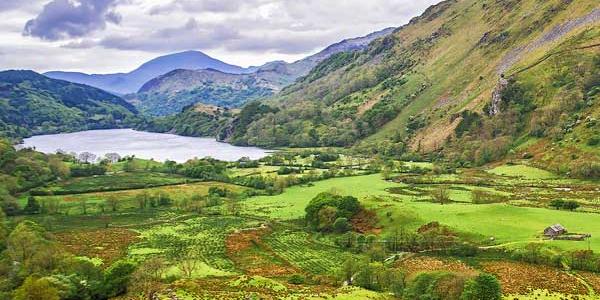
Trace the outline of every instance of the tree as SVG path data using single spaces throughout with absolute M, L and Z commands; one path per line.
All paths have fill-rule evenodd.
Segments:
M 181 256 L 179 261 L 178 266 L 186 278 L 191 278 L 196 270 L 199 268 L 201 259 L 202 259 L 202 255 L 199 251 L 193 250 L 187 250 L 185 254 Z
M 95 154 L 88 152 L 83 152 L 79 154 L 78 159 L 80 162 L 85 163 L 90 163 L 94 162 L 97 156 Z
M 121 156 L 117 153 L 108 153 L 104 155 L 106 159 L 107 160 L 112 163 L 114 163 L 118 162 L 121 158 Z
M 43 278 L 41 279 L 37 279 L 33 276 L 29 276 L 24 282 L 15 292 L 15 300 L 58 300 L 60 299 L 58 290 L 50 285 L 49 281 Z
M 135 196 L 135 198 L 138 203 L 138 207 L 142 210 L 146 208 L 148 204 L 149 193 L 147 191 L 143 191 L 145 192 L 140 193 Z
M 443 186 L 441 186 L 433 191 L 432 193 L 432 197 L 433 199 L 436 203 L 440 203 L 442 205 L 450 202 L 450 198 L 449 193 L 447 188 Z
M 23 210 L 26 214 L 36 214 L 40 213 L 41 207 L 39 203 L 37 201 L 35 197 L 31 196 L 29 196 L 27 202 L 27 203 Z
M 556 209 L 560 209 L 564 207 L 565 201 L 564 201 L 560 199 L 555 199 L 551 201 L 549 205 L 550 206 Z
M 349 196 L 341 196 L 328 191 L 317 195 L 311 200 L 305 209 L 306 214 L 305 219 L 309 226 L 316 230 L 324 229 L 329 230 L 336 218 L 342 217 L 349 219 L 357 213 L 361 208 L 359 201 L 355 197 Z M 330 207 L 324 210 L 322 209 L 326 207 Z
M 8 229 L 6 225 L 6 217 L 3 211 L 1 209 L 0 211 L 0 251 L 1 253 L 4 249 L 6 245 L 6 238 L 8 234 Z
M 55 176 L 62 179 L 68 178 L 70 175 L 70 169 L 68 165 L 63 162 L 60 158 L 55 156 L 51 156 L 48 160 L 48 165 L 50 169 L 54 176 Z
M 107 205 L 111 208 L 112 212 L 116 212 L 118 208 L 119 200 L 114 196 L 109 196 L 105 201 Z
M 135 269 L 135 265 L 131 262 L 126 260 L 119 260 L 111 265 L 106 271 L 104 276 L 103 285 L 105 290 L 104 293 L 107 298 L 111 298 L 125 293 L 127 285 L 131 276 Z
M 337 218 L 333 224 L 333 230 L 339 233 L 344 233 L 350 230 L 350 226 L 347 218 L 341 217 L 339 218 Z
M 331 229 L 333 224 L 336 219 L 337 214 L 337 208 L 330 206 L 324 206 L 319 210 L 318 215 L 318 228 L 321 230 L 329 230 Z
M 81 208 L 82 214 L 85 215 L 87 214 L 87 199 L 85 197 L 81 197 L 79 201 L 79 204 Z
M 6 252 L 12 261 L 17 262 L 22 272 L 26 275 L 36 273 L 43 274 L 55 268 L 64 255 L 57 244 L 45 230 L 42 226 L 30 221 L 23 221 L 17 225 L 7 238 L 7 248 Z
M 144 262 L 135 270 L 131 276 L 132 279 L 130 285 L 132 290 L 143 293 L 147 299 L 152 300 L 156 292 L 157 285 L 156 283 L 160 281 L 163 275 L 165 270 L 166 262 L 163 258 L 158 257 L 154 257 L 149 259 Z
M 498 300 L 502 299 L 501 286 L 498 280 L 493 275 L 482 273 L 475 278 L 468 281 L 465 285 L 463 292 L 461 296 L 461 300 Z
M 580 207 L 580 204 L 576 201 L 571 200 L 564 203 L 563 208 L 568 210 L 573 211 Z

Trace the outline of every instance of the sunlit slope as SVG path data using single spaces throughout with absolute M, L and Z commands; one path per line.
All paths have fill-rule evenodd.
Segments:
M 517 71 L 566 46 L 575 48 L 599 43 L 600 6 L 593 0 L 571 1 L 500 0 L 490 1 L 459 0 L 446 1 L 434 6 L 389 37 L 374 42 L 367 51 L 359 54 L 342 54 L 331 57 L 316 68 L 300 82 L 288 88 L 267 103 L 278 107 L 280 111 L 259 116 L 249 125 L 241 142 L 264 146 L 356 146 L 381 148 L 380 142 L 395 144 L 397 149 L 430 152 L 440 150 L 455 137 L 455 128 L 463 121 L 460 113 L 467 110 L 492 119 L 484 110 L 492 101 L 492 95 L 504 73 L 508 79 L 513 74 L 517 80 L 534 72 L 541 64 L 516 75 Z M 580 50 L 592 61 L 599 51 L 597 47 Z M 533 100 L 540 110 L 548 102 L 534 94 Z M 573 62 L 558 60 L 553 65 L 562 63 L 564 68 L 574 68 Z M 528 132 L 517 130 L 512 138 L 516 139 Z M 531 110 L 521 117 L 530 119 Z M 591 79 L 589 74 L 577 84 Z M 586 72 L 593 72 L 595 67 L 591 66 Z

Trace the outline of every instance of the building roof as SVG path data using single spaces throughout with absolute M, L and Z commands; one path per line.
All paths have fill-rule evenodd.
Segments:
M 566 228 L 560 224 L 555 224 L 551 226 L 546 229 L 550 229 L 556 232 L 565 231 L 566 231 Z

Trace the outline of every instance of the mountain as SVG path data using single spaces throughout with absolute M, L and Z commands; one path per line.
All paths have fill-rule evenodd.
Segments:
M 277 85 L 271 82 L 265 72 L 259 72 L 248 74 L 231 74 L 212 69 L 200 70 L 179 70 L 172 71 L 145 83 L 135 96 L 128 96 L 128 100 L 135 105 L 143 114 L 161 116 L 174 114 L 181 112 L 183 108 L 198 103 L 210 104 L 228 108 L 240 106 L 249 101 L 270 96 L 279 89 Z
M 271 96 L 301 77 L 307 75 L 311 69 L 327 58 L 341 52 L 351 52 L 363 50 L 374 40 L 389 34 L 395 29 L 388 28 L 362 37 L 344 40 L 328 47 L 318 53 L 293 63 L 287 63 L 283 61 L 271 62 L 259 67 L 248 68 L 246 75 L 241 72 L 225 72 L 219 69 L 191 70 L 175 70 L 151 80 L 142 86 L 136 95 L 128 95 L 126 98 L 145 114 L 162 116 L 180 112 L 182 108 L 197 103 L 203 103 L 231 108 L 241 106 L 249 101 Z
M 263 104 L 273 106 L 273 110 L 252 108 L 244 116 L 247 123 L 234 119 L 220 134 L 222 139 L 241 145 L 306 147 L 313 146 L 354 146 L 367 152 L 401 156 L 413 153 L 447 158 L 458 165 L 482 164 L 511 155 L 515 157 L 533 157 L 541 165 L 554 167 L 600 161 L 600 121 L 600 53 L 600 9 L 594 0 L 567 1 L 503 0 L 490 1 L 468 0 L 447 0 L 429 8 L 423 14 L 384 38 L 376 40 L 363 52 L 342 52 L 329 56 L 300 80 Z M 575 167 L 568 167 L 556 171 L 572 173 Z
M 104 74 L 89 74 L 74 72 L 64 72 L 56 71 L 44 73 L 51 78 L 89 85 L 117 94 L 127 94 L 137 92 L 144 83 L 156 77 L 177 69 L 207 69 L 209 68 L 229 73 L 243 73 L 247 72 L 244 68 L 228 64 L 213 58 L 199 51 L 188 51 L 162 56 L 145 63 L 135 70 L 128 73 Z
M 137 114 L 137 110 L 130 104 L 118 97 L 96 88 L 60 80 L 52 79 L 31 71 L 2 71 L 0 75 L 0 136 L 18 138 L 38 134 L 54 133 L 93 129 L 115 128 L 127 125 L 128 119 Z

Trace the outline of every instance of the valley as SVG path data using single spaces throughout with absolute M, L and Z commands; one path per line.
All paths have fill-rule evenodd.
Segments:
M 243 3 L 174 1 L 155 6 L 141 1 L 48 1 L 41 15 L 26 24 L 23 44 L 33 42 L 45 15 L 77 10 L 63 17 L 68 31 L 37 37 L 56 49 L 81 56 L 56 56 L 51 70 L 72 70 L 84 53 L 165 53 L 164 49 L 178 49 L 141 64 L 130 72 L 99 74 L 78 72 L 10 70 L 0 72 L 0 300 L 195 300 L 206 299 L 443 300 L 600 299 L 600 5 L 595 0 L 440 0 L 402 25 L 343 40 L 327 21 L 308 22 L 305 15 L 351 16 L 357 24 L 377 14 L 398 17 L 415 9 L 399 0 L 393 13 L 383 11 L 384 3 L 368 3 L 373 11 L 335 11 L 355 4 L 330 4 L 332 10 L 324 12 L 312 3 Z M 214 53 L 225 53 L 239 61 L 259 53 L 270 62 L 241 68 L 196 50 L 180 51 L 200 42 Z M 143 36 L 111 36 L 103 34 L 140 22 L 127 18 L 135 11 L 156 21 Z M 249 42 L 244 35 L 262 20 L 274 28 Z M 89 27 L 72 25 L 87 15 L 99 17 Z M 182 28 L 163 26 L 185 15 L 190 17 Z M 280 35 L 286 27 L 289 36 L 277 48 L 271 35 Z M 242 12 L 258 6 L 251 22 L 242 22 Z M 383 20 L 370 20 L 369 28 L 390 26 Z M 0 15 L 12 13 L 13 6 L 0 5 Z M 304 58 L 269 61 L 275 56 Z M 224 16 L 236 12 L 234 20 Z

